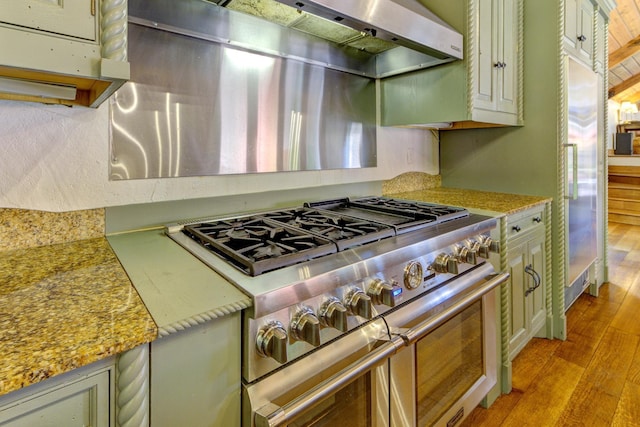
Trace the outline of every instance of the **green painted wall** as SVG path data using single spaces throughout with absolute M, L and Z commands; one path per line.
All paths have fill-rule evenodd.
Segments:
M 564 308 L 555 293 L 564 288 L 565 270 L 560 258 L 567 238 L 563 233 L 564 219 L 559 216 L 559 207 L 564 207 L 565 199 L 558 200 L 558 189 L 564 174 L 559 173 L 559 125 L 561 88 L 560 81 L 562 77 L 560 65 L 565 63 L 565 59 L 560 57 L 562 38 L 560 31 L 562 26 L 559 21 L 561 0 L 524 0 L 524 126 L 518 127 L 440 132 L 440 163 L 443 186 L 552 197 L 552 267 L 554 296 L 553 301 L 554 326 L 556 336 L 564 336 Z
M 440 131 L 440 166 L 444 186 L 536 195 L 555 197 L 559 178 L 557 161 L 558 131 L 557 125 L 559 88 L 558 79 L 559 61 L 558 0 L 525 0 L 524 37 L 524 126 L 503 128 L 470 130 Z

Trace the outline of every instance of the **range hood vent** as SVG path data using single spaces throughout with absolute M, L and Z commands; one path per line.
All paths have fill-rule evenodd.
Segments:
M 271 55 L 300 60 L 330 68 L 374 78 L 383 78 L 462 59 L 463 36 L 415 0 L 236 0 L 129 0 L 129 18 L 131 22 L 176 32 Z

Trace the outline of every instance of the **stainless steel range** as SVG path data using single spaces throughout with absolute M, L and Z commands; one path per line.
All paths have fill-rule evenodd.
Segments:
M 496 333 L 494 288 L 506 279 L 506 275 L 496 275 L 487 258 L 500 247 L 489 235 L 496 226 L 496 219 L 473 214 L 462 208 L 380 197 L 367 197 L 306 203 L 300 207 L 227 218 L 211 219 L 167 225 L 168 235 L 252 298 L 254 306 L 243 316 L 243 425 L 329 425 L 343 419 L 341 414 L 361 407 L 364 413 L 345 426 L 423 425 L 465 418 L 456 404 L 475 405 L 495 383 L 496 356 L 495 351 Z M 454 385 L 464 392 L 446 405 L 446 410 L 424 417 L 418 407 L 399 408 L 393 403 L 396 393 L 417 395 L 408 398 L 418 401 L 431 398 L 452 382 L 445 377 L 424 397 L 419 386 L 396 384 L 396 379 L 407 375 L 393 372 L 394 359 L 415 363 L 423 358 L 416 343 L 434 338 L 432 332 L 441 327 L 451 327 L 459 319 L 479 319 L 475 327 L 467 325 L 461 329 L 465 343 L 480 340 L 480 353 L 470 363 L 483 365 L 470 384 Z M 364 395 L 355 399 L 360 404 L 340 406 L 353 400 L 352 386 L 364 390 Z M 474 341 L 466 336 L 470 328 L 479 336 Z M 469 357 L 469 348 L 460 348 L 460 357 Z M 412 371 L 411 376 L 431 375 Z M 471 388 L 477 390 L 470 401 Z M 459 362 L 450 364 L 458 371 Z

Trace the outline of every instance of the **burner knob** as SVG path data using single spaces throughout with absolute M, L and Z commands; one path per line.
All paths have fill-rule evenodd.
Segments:
M 470 257 L 469 263 L 474 265 L 478 263 L 477 256 L 478 256 L 479 248 L 480 245 L 479 242 L 473 239 L 468 239 L 465 243 L 469 250 L 469 256 L 467 257 Z
M 334 328 L 342 332 L 347 332 L 348 328 L 347 319 L 348 319 L 347 310 L 343 304 L 335 297 L 331 297 L 322 304 L 319 310 L 319 316 L 322 324 L 326 326 Z
M 262 327 L 257 334 L 256 343 L 258 354 L 265 358 L 270 357 L 282 364 L 287 363 L 287 334 L 281 322 L 277 321 L 273 321 Z
M 398 287 L 395 287 L 383 279 L 372 280 L 374 281 L 368 286 L 367 294 L 371 297 L 373 303 L 378 305 L 382 304 L 391 307 L 395 307 L 396 303 L 396 297 L 402 294 L 402 288 Z
M 500 251 L 500 247 L 499 242 L 495 241 L 489 236 L 480 236 L 479 239 L 478 253 L 480 257 L 487 259 L 489 256 L 490 252 L 499 253 Z
M 468 246 L 462 245 L 455 245 L 455 256 L 457 260 L 461 263 L 466 263 L 474 265 L 477 264 L 477 251 L 473 249 Z
M 293 337 L 297 340 L 304 341 L 316 347 L 320 345 L 320 322 L 310 307 L 304 307 L 298 311 L 291 322 L 290 327 Z
M 445 273 L 458 274 L 458 263 L 455 257 L 444 253 L 440 253 L 436 258 L 432 265 L 432 269 L 440 273 Z
M 360 289 L 356 288 L 349 293 L 345 299 L 346 305 L 349 309 L 352 314 L 368 319 L 372 319 L 372 303 L 371 298 Z
M 470 250 L 466 247 L 461 245 L 455 245 L 454 250 L 455 258 L 460 262 L 465 264 L 469 251 Z

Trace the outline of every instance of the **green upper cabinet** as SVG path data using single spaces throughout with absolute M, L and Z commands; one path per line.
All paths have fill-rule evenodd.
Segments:
M 0 99 L 98 107 L 103 102 L 129 78 L 129 64 L 127 60 L 127 0 L 0 0 Z
M 517 95 L 518 89 L 516 73 L 518 69 L 517 58 L 518 49 L 517 36 L 518 23 L 517 8 L 515 2 L 511 0 L 477 0 L 479 5 L 476 24 L 478 28 L 477 48 L 478 64 L 477 70 L 478 80 L 475 97 L 475 108 L 489 112 L 500 112 L 517 116 Z
M 565 51 L 577 59 L 581 60 L 590 66 L 593 64 L 594 42 L 594 19 L 595 7 L 591 0 L 565 0 L 564 5 L 565 9 L 564 24 L 564 39 Z
M 97 33 L 96 0 L 24 0 L 20 1 L 10 0 L 0 0 L 1 14 L 0 19 L 3 23 L 16 25 L 26 28 L 88 40 L 96 40 Z
M 523 125 L 521 72 L 522 68 L 522 0 L 452 0 L 448 1 L 422 0 L 423 4 L 463 34 L 465 41 L 464 59 L 440 66 L 382 80 L 382 124 L 386 126 L 432 126 L 458 128 Z

